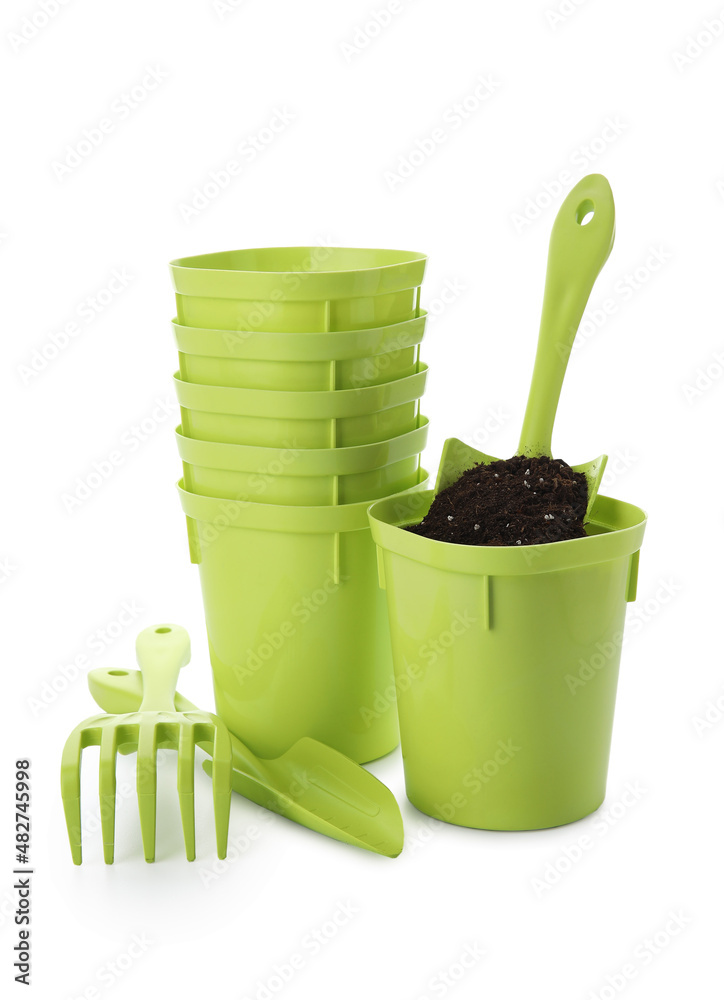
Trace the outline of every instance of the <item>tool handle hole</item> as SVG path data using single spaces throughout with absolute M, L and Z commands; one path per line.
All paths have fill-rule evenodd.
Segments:
M 589 198 L 580 203 L 576 210 L 576 220 L 579 225 L 583 226 L 588 225 L 594 216 L 594 204 Z

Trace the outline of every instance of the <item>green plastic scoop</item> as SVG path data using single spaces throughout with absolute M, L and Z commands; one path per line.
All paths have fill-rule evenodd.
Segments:
M 532 380 L 518 450 L 519 455 L 551 457 L 551 437 L 562 385 L 573 343 L 593 285 L 612 249 L 615 231 L 615 211 L 613 197 L 608 181 L 601 174 L 590 174 L 579 182 L 566 197 L 555 219 L 551 234 L 539 337 Z M 436 487 L 437 493 L 457 480 L 463 472 L 480 463 L 487 464 L 498 460 L 475 449 L 456 438 L 445 441 Z M 587 518 L 594 503 L 607 462 L 607 456 L 603 455 L 591 461 L 574 467 L 574 471 L 584 473 L 588 483 Z
M 242 796 L 303 826 L 343 842 L 391 857 L 399 855 L 403 846 L 403 825 L 399 807 L 390 790 L 369 772 L 341 753 L 314 739 L 303 737 L 282 755 L 274 759 L 260 759 L 231 733 L 232 761 L 232 789 Z M 144 695 L 143 679 L 139 671 L 96 669 L 88 674 L 88 684 L 92 697 L 104 711 L 116 713 L 137 712 Z M 197 707 L 176 692 L 175 705 L 177 712 L 195 712 Z M 206 760 L 203 766 L 208 774 L 212 774 L 213 760 Z M 213 745 L 199 742 L 201 748 L 211 755 Z M 133 752 L 134 747 L 118 747 L 121 753 Z

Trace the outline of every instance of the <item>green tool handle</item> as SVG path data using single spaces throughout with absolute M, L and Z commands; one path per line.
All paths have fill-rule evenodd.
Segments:
M 187 631 L 180 626 L 164 624 L 147 628 L 138 635 L 136 642 L 136 655 L 143 677 L 143 696 L 138 711 L 144 712 L 149 711 L 176 712 L 174 697 L 180 669 L 190 662 L 190 639 Z
M 554 422 L 562 385 L 574 339 L 594 283 L 610 253 L 615 236 L 615 209 L 610 184 L 601 174 L 591 174 L 582 179 L 566 197 L 556 217 L 551 234 L 540 328 L 533 375 L 518 450 L 520 455 L 551 456 L 551 441 Z M 581 223 L 592 212 L 589 222 Z
M 88 685 L 91 695 L 102 710 L 112 714 L 129 714 L 138 712 L 143 701 L 146 678 L 138 671 L 100 668 L 91 671 L 88 675 Z M 249 776 L 256 777 L 261 776 L 256 759 L 242 742 L 230 733 L 232 745 L 232 763 L 234 768 Z M 180 712 L 198 712 L 199 708 L 177 691 L 174 698 L 174 710 Z M 199 747 L 212 756 L 213 747 L 211 743 L 200 743 Z M 135 751 L 135 746 L 129 746 L 129 752 Z M 118 749 L 124 753 L 123 747 Z

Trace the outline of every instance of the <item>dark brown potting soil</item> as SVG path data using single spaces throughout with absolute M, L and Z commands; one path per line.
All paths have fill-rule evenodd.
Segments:
M 583 521 L 586 512 L 588 489 L 585 474 L 575 472 L 562 460 L 545 457 L 528 458 L 516 456 L 510 459 L 475 466 L 436 496 L 427 514 L 420 524 L 409 526 L 407 530 L 432 539 L 468 545 L 535 545 L 585 536 Z

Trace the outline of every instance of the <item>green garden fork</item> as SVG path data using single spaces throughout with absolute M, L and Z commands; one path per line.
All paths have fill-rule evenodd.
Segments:
M 175 689 L 180 669 L 190 661 L 190 640 L 186 629 L 176 625 L 158 625 L 146 629 L 137 636 L 136 655 L 143 677 L 143 700 L 137 712 L 119 715 L 104 714 L 91 717 L 73 731 L 65 744 L 61 766 L 61 790 L 73 861 L 77 865 L 82 864 L 80 779 L 82 750 L 90 746 L 100 746 L 100 798 L 104 859 L 108 865 L 114 861 L 116 781 L 116 755 L 122 747 L 124 753 L 137 751 L 137 789 L 144 856 L 147 863 L 155 860 L 156 818 L 157 750 L 162 747 L 178 751 L 178 789 L 186 856 L 191 862 L 195 857 L 194 776 L 195 747 L 203 742 L 212 746 L 212 786 L 218 858 L 226 858 L 231 796 L 232 750 L 229 732 L 217 716 L 201 711 L 177 711 L 174 705 Z

